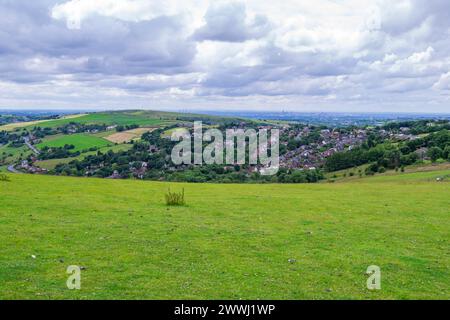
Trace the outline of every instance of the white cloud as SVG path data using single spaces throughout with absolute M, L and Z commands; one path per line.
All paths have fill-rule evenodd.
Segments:
M 450 72 L 447 73 L 443 74 L 442 74 L 439 79 L 433 86 L 435 89 L 440 90 L 450 90 Z

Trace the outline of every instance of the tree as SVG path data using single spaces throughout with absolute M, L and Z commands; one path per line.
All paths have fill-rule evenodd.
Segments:
M 433 147 L 428 150 L 428 155 L 431 159 L 434 162 L 440 158 L 442 157 L 443 153 L 442 149 L 438 147 Z
M 447 145 L 444 150 L 443 153 L 443 155 L 442 155 L 444 159 L 450 160 L 450 145 Z

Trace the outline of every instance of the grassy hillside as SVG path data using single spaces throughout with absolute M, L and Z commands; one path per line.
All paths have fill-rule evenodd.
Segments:
M 96 124 L 119 125 L 125 125 L 134 124 L 144 126 L 156 126 L 168 123 L 166 120 L 161 120 L 157 118 L 135 115 L 123 112 L 109 112 L 107 113 L 95 113 L 86 115 L 73 119 L 61 119 L 40 123 L 39 126 L 44 128 L 47 127 L 57 127 L 71 122 L 75 122 L 83 124 Z
M 236 185 L 178 184 L 22 175 L 11 175 L 12 182 L 0 182 L 0 299 L 24 298 L 31 299 L 61 298 L 114 299 L 136 298 L 283 299 L 389 299 L 450 298 L 450 258 L 449 254 L 450 224 L 450 183 L 435 181 L 436 177 L 450 174 L 450 170 L 438 172 L 430 172 L 371 178 L 338 184 L 294 185 Z M 382 273 L 382 291 L 371 292 L 366 289 L 365 268 L 374 264 L 380 266 Z M 68 291 L 65 286 L 67 265 L 83 265 L 81 291 Z M 188 206 L 167 208 L 163 202 L 164 194 L 169 186 L 175 191 L 185 187 Z
M 6 163 L 17 163 L 21 157 L 23 159 L 25 158 L 32 153 L 29 149 L 29 148 L 25 146 L 18 148 L 11 147 L 10 145 L 2 145 L 4 146 L 0 146 L 0 159 Z
M 85 116 L 85 114 L 74 114 L 76 115 L 71 115 L 63 116 L 61 119 L 57 120 L 38 120 L 34 121 L 24 122 L 11 123 L 6 125 L 0 126 L 0 131 L 13 131 L 17 129 L 34 127 L 35 126 L 40 126 L 42 127 L 49 126 L 57 121 L 63 123 L 68 123 L 72 121 L 76 121 L 77 118 Z
M 410 173 L 418 173 L 422 172 L 424 173 L 429 172 L 430 176 L 433 177 L 436 171 L 442 170 L 440 171 L 450 170 L 450 162 L 436 163 L 431 163 L 430 161 L 426 161 L 429 163 L 422 163 L 408 166 L 404 168 L 404 174 L 399 170 L 388 170 L 384 173 L 377 173 L 370 181 L 377 181 L 380 177 L 382 181 L 386 181 L 390 176 L 395 182 L 399 179 L 406 179 L 411 178 L 415 179 L 417 177 L 414 175 L 407 175 Z M 345 182 L 355 182 L 361 179 L 365 180 L 368 176 L 364 173 L 365 169 L 368 165 L 364 165 L 354 168 L 327 173 L 325 174 L 326 180 L 323 180 L 322 183 L 326 183 L 333 182 L 338 183 Z M 360 177 L 359 172 L 362 172 Z M 421 176 L 426 176 L 425 174 Z
M 88 149 L 94 147 L 102 148 L 112 144 L 113 143 L 101 138 L 86 134 L 74 134 L 72 135 L 61 135 L 51 136 L 47 138 L 41 143 L 36 146 L 41 149 L 45 147 L 63 147 L 67 144 L 68 145 L 74 145 L 75 147 L 74 151 L 80 151 Z
M 206 115 L 157 111 L 129 110 L 127 111 L 113 111 L 65 116 L 60 119 L 18 123 L 10 124 L 4 126 L 0 126 L 0 130 L 12 131 L 18 128 L 32 128 L 36 126 L 53 128 L 58 127 L 73 122 L 84 124 L 130 125 L 134 124 L 145 127 L 153 127 L 166 126 L 174 124 L 184 120 L 188 121 L 197 120 L 221 122 L 227 120 L 233 119 L 236 120 L 236 118 L 229 118 Z

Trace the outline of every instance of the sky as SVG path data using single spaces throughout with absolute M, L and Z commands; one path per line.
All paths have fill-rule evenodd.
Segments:
M 450 113 L 450 0 L 287 0 L 280 1 L 258 0 L 237 1 L 181 0 L 155 1 L 151 0 L 0 0 L 0 109 L 117 109 L 208 110 L 358 112 L 425 112 Z

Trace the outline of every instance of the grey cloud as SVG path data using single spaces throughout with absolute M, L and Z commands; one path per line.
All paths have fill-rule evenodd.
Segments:
M 450 25 L 450 3 L 446 0 L 410 0 L 408 1 L 384 1 L 381 7 L 381 29 L 390 35 L 397 36 L 421 27 L 424 24 L 428 23 L 438 28 L 433 28 L 435 33 L 438 35 L 443 35 L 447 34 L 447 29 Z
M 206 25 L 197 30 L 194 35 L 195 40 L 206 40 L 232 42 L 242 42 L 247 40 L 260 38 L 268 33 L 270 29 L 270 24 L 267 18 L 261 15 L 256 15 L 251 22 L 247 22 L 246 6 L 242 3 L 227 3 L 229 4 L 216 5 L 212 5 L 208 10 L 205 16 Z
M 50 9 L 54 1 L 46 1 L 28 6 L 24 5 L 22 1 L 2 1 L 0 5 L 0 11 L 5 13 L 5 17 L 0 23 L 0 59 L 4 64 L 0 69 L 11 68 L 19 68 L 11 71 L 25 72 L 23 65 L 27 59 L 38 57 L 52 59 L 57 66 L 59 73 L 78 73 L 76 72 L 111 74 L 141 74 L 155 72 L 165 74 L 172 74 L 180 72 L 186 72 L 196 53 L 195 43 L 182 33 L 184 26 L 179 21 L 179 17 L 159 17 L 150 21 L 132 22 L 123 21 L 108 17 L 92 16 L 84 21 L 81 29 L 68 29 L 64 21 L 58 21 L 50 18 Z M 80 63 L 66 63 L 71 59 L 79 59 Z

